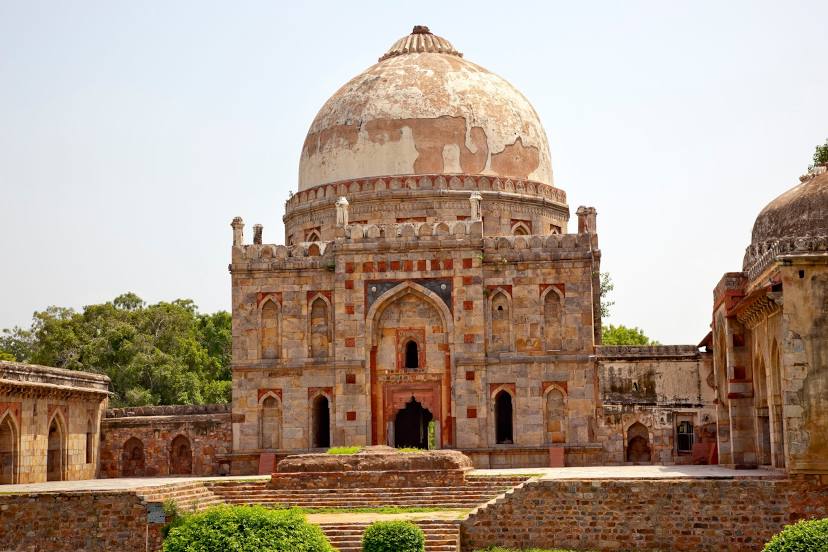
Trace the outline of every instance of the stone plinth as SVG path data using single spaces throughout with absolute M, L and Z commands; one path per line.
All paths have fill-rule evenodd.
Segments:
M 461 452 L 448 450 L 413 452 L 399 452 L 390 446 L 368 447 L 357 453 L 348 455 L 308 454 L 289 456 L 277 464 L 277 472 L 273 473 L 270 485 L 276 488 L 340 488 L 450 486 L 465 484 L 465 474 L 472 469 L 472 461 Z

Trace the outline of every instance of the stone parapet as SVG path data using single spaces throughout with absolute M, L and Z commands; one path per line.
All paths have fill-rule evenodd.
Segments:
M 105 417 L 109 419 L 114 418 L 144 417 L 147 416 L 178 416 L 193 415 L 216 414 L 229 414 L 231 410 L 230 404 L 208 404 L 206 405 L 170 405 L 115 408 L 107 409 Z
M 791 237 L 769 241 L 757 244 L 753 244 L 747 247 L 743 264 L 743 269 L 749 280 L 753 280 L 759 276 L 779 257 L 783 255 L 791 255 L 817 253 L 828 253 L 828 236 L 812 236 L 810 237 Z
M 0 381 L 9 386 L 34 387 L 57 390 L 65 388 L 81 392 L 95 393 L 108 395 L 110 379 L 105 375 L 66 369 L 14 362 L 0 361 Z
M 694 358 L 699 356 L 700 352 L 698 346 L 694 345 L 659 345 L 637 346 L 608 346 L 596 346 L 596 354 L 599 360 L 619 358 L 625 359 L 646 358 L 664 358 L 687 357 Z
M 566 205 L 566 193 L 560 189 L 540 182 L 494 178 L 482 176 L 421 175 L 423 176 L 377 178 L 345 181 L 317 186 L 297 193 L 287 200 L 285 204 L 286 217 L 302 208 L 335 202 L 338 197 L 346 195 L 350 199 L 360 199 L 372 197 L 376 194 L 393 195 L 394 192 L 411 192 L 460 191 L 465 192 L 478 191 L 484 194 L 484 198 L 490 193 L 516 194 L 517 196 L 542 199 L 562 205 Z

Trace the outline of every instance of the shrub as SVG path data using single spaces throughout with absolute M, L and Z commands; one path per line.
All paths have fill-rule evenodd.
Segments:
M 425 537 L 423 531 L 414 523 L 407 521 L 386 521 L 372 523 L 364 532 L 362 548 L 363 552 L 425 552 Z
M 774 536 L 764 547 L 763 552 L 828 552 L 828 518 L 817 520 L 802 520 L 794 524 L 786 526 L 782 531 Z
M 163 552 L 224 552 L 228 551 L 241 552 L 335 552 L 318 526 L 309 524 L 302 513 L 296 510 L 271 510 L 258 506 L 218 506 L 197 514 L 185 516 L 178 526 L 172 527 L 163 544 Z

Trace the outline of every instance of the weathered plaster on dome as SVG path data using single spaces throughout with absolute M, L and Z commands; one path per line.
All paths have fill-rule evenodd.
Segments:
M 389 58 L 371 67 L 345 85 L 327 101 L 312 124 L 304 145 L 300 164 L 299 189 L 303 190 L 320 184 L 364 177 L 423 174 L 481 174 L 509 178 L 528 179 L 552 185 L 552 173 L 547 138 L 536 113 L 524 96 L 506 81 L 471 62 L 457 56 L 437 53 L 410 53 Z

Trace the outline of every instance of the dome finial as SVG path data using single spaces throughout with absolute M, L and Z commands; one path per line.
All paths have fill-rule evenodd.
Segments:
M 433 34 L 427 26 L 421 25 L 417 25 L 413 27 L 412 33 L 398 40 L 391 47 L 378 61 L 383 61 L 389 58 L 407 54 L 424 53 L 435 53 L 444 54 L 462 57 L 462 53 L 455 50 L 451 43 L 443 38 Z

